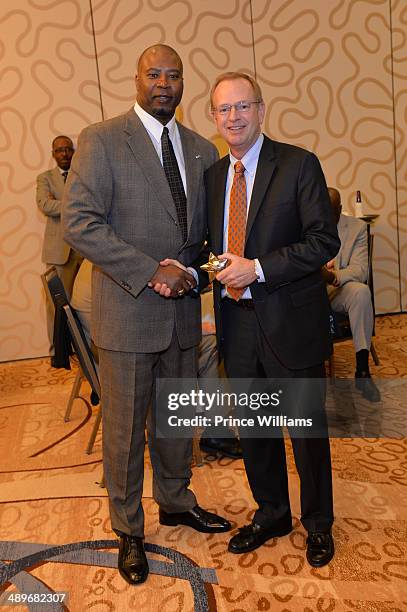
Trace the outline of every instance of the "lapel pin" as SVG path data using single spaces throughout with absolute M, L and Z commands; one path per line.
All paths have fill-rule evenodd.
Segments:
M 197 159 L 201 158 L 201 156 L 202 155 L 198 154 L 194 157 Z

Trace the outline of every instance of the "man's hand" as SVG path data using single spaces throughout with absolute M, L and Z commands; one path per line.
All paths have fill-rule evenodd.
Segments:
M 255 271 L 255 264 L 254 260 L 244 258 L 227 252 L 219 255 L 219 259 L 227 259 L 229 262 L 228 266 L 223 270 L 216 274 L 215 278 L 223 284 L 235 288 L 246 288 L 257 279 L 257 275 Z
M 196 282 L 193 276 L 187 272 L 184 266 L 174 260 L 162 260 L 166 263 L 161 262 L 155 273 L 148 284 L 148 286 L 153 288 L 155 292 L 164 297 L 181 297 L 191 289 L 196 286 Z M 167 263 L 170 261 L 174 261 L 174 263 Z
M 171 297 L 171 289 L 164 283 L 156 283 L 153 287 L 153 284 L 149 281 L 148 286 L 153 288 L 155 292 L 160 293 L 164 297 Z M 177 260 L 169 258 L 160 261 L 160 265 L 163 266 L 174 265 L 187 272 L 187 268 Z
M 339 281 L 334 270 L 333 269 L 329 269 L 326 265 L 321 268 L 322 275 L 325 282 L 335 287 L 339 287 Z
M 48 193 L 48 199 L 52 199 L 54 200 L 56 199 L 53 193 L 49 192 Z

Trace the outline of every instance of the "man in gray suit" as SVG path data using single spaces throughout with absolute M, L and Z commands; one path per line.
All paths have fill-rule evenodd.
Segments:
M 365 398 L 372 402 L 377 402 L 381 399 L 379 390 L 371 378 L 368 361 L 374 322 L 374 317 L 370 289 L 366 283 L 368 271 L 368 254 L 367 227 L 365 222 L 357 218 L 341 214 L 342 208 L 340 195 L 337 189 L 329 187 L 328 191 L 337 223 L 338 234 L 341 242 L 341 247 L 336 257 L 323 268 L 323 275 L 327 283 L 327 289 L 332 309 L 337 312 L 346 313 L 349 317 L 356 357 L 355 384 Z
M 137 96 L 135 106 L 123 115 L 86 128 L 80 136 L 64 196 L 63 217 L 65 240 L 93 263 L 92 288 L 92 336 L 99 353 L 103 414 L 103 447 L 105 479 L 109 495 L 112 527 L 120 537 L 119 570 L 124 579 L 133 585 L 143 582 L 149 573 L 143 545 L 144 521 L 141 501 L 143 480 L 144 432 L 148 405 L 155 400 L 156 378 L 194 378 L 197 370 L 197 347 L 201 338 L 200 301 L 194 289 L 197 281 L 205 287 L 208 278 L 199 268 L 206 231 L 206 212 L 203 173 L 218 157 L 212 144 L 175 121 L 174 114 L 183 92 L 183 69 L 181 60 L 173 48 L 160 44 L 146 49 L 139 58 L 136 78 Z M 192 440 L 172 440 L 155 438 L 153 410 L 148 436 L 153 473 L 153 495 L 159 506 L 159 522 L 164 525 L 187 525 L 199 531 L 210 533 L 229 531 L 230 522 L 201 508 L 189 487 Z M 151 288 L 161 284 L 168 288 L 170 298 L 162 296 Z M 160 264 L 167 258 L 179 260 L 189 271 L 174 265 Z
M 72 291 L 74 278 L 82 260 L 81 256 L 64 241 L 61 223 L 61 210 L 62 198 L 66 179 L 69 171 L 74 150 L 72 140 L 65 136 L 57 136 L 52 143 L 52 155 L 56 162 L 57 166 L 38 175 L 37 179 L 36 200 L 38 208 L 46 217 L 46 224 L 43 243 L 42 260 L 48 268 L 54 265 L 69 297 Z M 53 365 L 53 352 L 54 310 L 52 304 L 47 301 L 46 307 L 47 317 L 47 328 L 50 347 L 51 365 Z

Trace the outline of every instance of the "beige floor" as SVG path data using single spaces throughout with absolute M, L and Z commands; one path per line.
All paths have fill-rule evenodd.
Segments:
M 123 611 L 131 610 L 190 611 L 194 609 L 192 590 L 187 580 L 152 574 L 145 584 L 137 588 L 125 584 L 111 565 L 117 550 L 102 545 L 94 552 L 88 547 L 98 540 L 115 540 L 110 528 L 106 492 L 97 485 L 101 475 L 101 443 L 99 434 L 92 455 L 86 455 L 85 448 L 95 415 L 88 402 L 86 385 L 83 390 L 85 401 L 76 400 L 70 423 L 64 423 L 63 416 L 75 373 L 50 369 L 45 359 L 0 364 L 0 540 L 2 561 L 8 563 L 36 551 L 38 556 L 19 573 L 17 580 L 36 579 L 35 585 L 70 593 L 66 610 Z M 304 560 L 305 533 L 299 521 L 298 484 L 289 441 L 287 445 L 294 529 L 290 536 L 273 540 L 252 553 L 237 557 L 227 553 L 228 535 L 203 535 L 184 527 L 171 528 L 158 525 L 157 508 L 151 497 L 150 468 L 146 457 L 145 509 L 147 542 L 180 551 L 198 567 L 215 569 L 218 583 L 205 586 L 211 610 L 234 612 L 268 611 L 277 612 L 333 612 L 346 611 L 405 612 L 407 608 L 407 439 L 366 439 L 332 439 L 332 448 L 336 519 L 334 527 L 336 556 L 330 565 L 319 570 L 310 568 Z M 241 461 L 219 460 L 207 455 L 203 468 L 194 468 L 193 485 L 202 506 L 226 515 L 236 527 L 251 519 L 253 504 Z M 378 318 L 376 345 L 382 364 L 371 369 L 376 377 L 397 380 L 407 378 L 407 316 Z M 337 377 L 353 376 L 353 347 L 348 341 L 335 347 Z M 48 546 L 64 546 L 59 557 L 45 558 L 44 549 Z M 85 541 L 86 554 L 71 552 L 68 545 Z M 0 589 L 4 596 L 16 588 L 6 581 Z M 165 557 L 149 553 L 149 558 L 169 562 Z M 406 403 L 401 402 L 399 409 L 405 414 Z M 371 404 L 371 411 L 380 410 L 380 405 Z M 22 605 L 9 610 L 27 609 Z

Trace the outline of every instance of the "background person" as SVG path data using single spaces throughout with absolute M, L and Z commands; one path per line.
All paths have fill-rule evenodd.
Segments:
M 226 73 L 217 78 L 211 92 L 212 113 L 219 133 L 230 147 L 230 153 L 206 171 L 210 250 L 228 260 L 230 264 L 216 276 L 214 287 L 215 312 L 218 341 L 224 359 L 226 372 L 229 378 L 283 378 L 320 379 L 325 377 L 324 361 L 331 352 L 329 321 L 330 308 L 320 268 L 337 253 L 340 246 L 322 170 L 315 155 L 303 149 L 271 140 L 260 132 L 265 109 L 259 84 L 245 73 Z M 229 552 L 245 553 L 255 549 L 271 538 L 288 534 L 292 529 L 284 439 L 280 437 L 259 439 L 240 438 L 250 488 L 258 507 L 251 523 L 240 530 L 229 542 Z M 329 440 L 327 435 L 321 438 L 292 438 L 295 461 L 300 478 L 301 500 L 301 521 L 307 531 L 307 560 L 315 567 L 323 566 L 331 560 L 334 550 L 331 528 L 333 520 L 332 482 Z M 319 403 L 311 406 L 321 421 L 325 421 L 324 398 L 321 394 Z
M 123 115 L 85 129 L 80 136 L 64 200 L 65 239 L 93 263 L 92 282 L 92 337 L 98 349 L 102 395 L 104 475 L 109 496 L 112 527 L 120 537 L 119 554 L 119 570 L 123 578 L 133 585 L 143 582 L 149 573 L 143 545 L 144 518 L 141 500 L 144 469 L 144 432 L 148 406 L 155 401 L 156 378 L 195 378 L 197 369 L 197 347 L 201 338 L 201 312 L 197 293 L 189 290 L 197 285 L 194 276 L 174 265 L 162 266 L 159 262 L 166 258 L 178 259 L 187 267 L 196 262 L 196 273 L 202 287 L 207 283 L 207 276 L 199 270 L 200 256 L 206 235 L 206 212 L 203 172 L 218 158 L 215 146 L 175 121 L 174 114 L 183 92 L 183 69 L 180 57 L 170 46 L 159 44 L 146 49 L 139 58 L 136 79 L 137 96 L 135 106 Z M 153 474 L 153 495 L 159 506 L 159 522 L 164 525 L 187 525 L 199 531 L 210 533 L 229 531 L 230 522 L 201 508 L 189 486 L 191 472 L 192 440 L 155 439 L 153 418 L 148 437 Z M 173 299 L 165 299 L 149 287 L 164 282 Z
M 52 155 L 56 162 L 57 166 L 40 174 L 37 178 L 36 201 L 38 208 L 46 217 L 46 224 L 43 242 L 42 259 L 47 269 L 51 266 L 55 266 L 58 274 L 62 281 L 69 300 L 71 294 L 74 277 L 83 258 L 63 240 L 63 232 L 61 224 L 61 207 L 64 188 L 74 151 L 72 140 L 66 136 L 57 136 L 52 143 Z M 51 365 L 55 365 L 53 357 L 54 353 L 53 339 L 54 327 L 54 309 L 48 298 L 46 304 L 47 328 L 49 343 L 49 352 L 51 356 Z
M 377 402 L 381 399 L 379 390 L 371 378 L 368 362 L 374 323 L 374 317 L 371 293 L 367 284 L 368 266 L 368 250 L 367 227 L 365 222 L 357 218 L 341 214 L 342 209 L 340 193 L 337 189 L 329 187 L 328 190 L 337 225 L 341 245 L 338 255 L 322 268 L 324 278 L 327 284 L 328 296 L 333 310 L 338 312 L 347 314 L 349 318 L 356 358 L 355 385 L 370 402 Z

